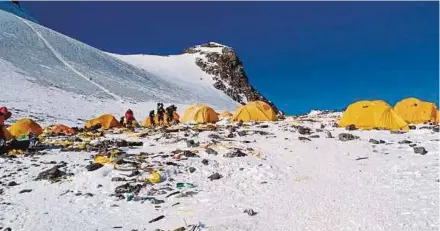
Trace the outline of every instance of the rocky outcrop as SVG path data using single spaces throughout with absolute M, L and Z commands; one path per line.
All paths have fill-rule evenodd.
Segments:
M 273 107 L 276 112 L 279 112 L 276 106 L 262 95 L 249 83 L 248 78 L 244 70 L 243 64 L 233 49 L 229 47 L 217 43 L 209 42 L 211 43 L 204 44 L 189 48 L 184 51 L 186 53 L 197 54 L 200 56 L 196 58 L 196 64 L 204 71 L 213 76 L 214 83 L 214 87 L 220 90 L 237 102 L 242 104 L 246 104 L 246 102 L 257 100 L 265 101 Z

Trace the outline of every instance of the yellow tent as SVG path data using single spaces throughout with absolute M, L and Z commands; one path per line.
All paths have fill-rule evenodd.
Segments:
M 150 127 L 152 125 L 150 119 L 148 115 L 143 122 L 142 125 L 144 127 Z M 180 117 L 177 112 L 173 112 L 173 120 L 178 121 Z M 163 116 L 163 121 L 164 125 L 169 125 L 167 121 L 167 114 L 166 112 Z M 158 117 L 157 113 L 154 118 L 155 124 L 155 125 L 159 125 Z
M 24 135 L 28 135 L 31 133 L 35 135 L 39 135 L 43 133 L 43 130 L 41 126 L 33 120 L 28 118 L 18 120 L 8 128 L 9 132 L 15 137 L 18 137 Z
M 103 129 L 109 129 L 115 127 L 120 127 L 120 125 L 119 123 L 113 115 L 109 114 L 104 114 L 97 118 L 92 119 L 88 121 L 87 122 L 85 127 L 88 129 L 99 124 L 100 124 Z
M 395 105 L 394 109 L 403 119 L 409 123 L 418 124 L 428 122 L 434 122 L 436 117 L 437 111 L 435 104 L 428 102 L 422 101 L 416 98 L 406 98 L 399 102 Z
M 219 114 L 219 118 L 223 119 L 224 118 L 229 118 L 233 116 L 233 114 L 228 111 L 225 111 Z
M 196 104 L 187 108 L 184 113 L 181 120 L 182 123 L 214 123 L 218 121 L 219 119 L 217 113 L 211 108 L 203 104 Z
M 392 107 L 385 102 L 381 100 L 376 100 L 374 101 L 359 101 L 352 104 L 345 110 L 338 124 L 341 127 L 345 127 L 349 125 L 354 125 L 360 129 L 370 129 L 375 128 L 393 130 L 408 130 L 408 124 L 394 111 Z
M 238 107 L 234 115 L 232 116 L 231 120 L 234 121 L 241 121 L 245 122 L 254 121 L 276 121 L 277 117 L 275 112 L 271 106 L 265 102 L 261 101 L 254 101 L 252 102 L 251 102 L 246 105 Z

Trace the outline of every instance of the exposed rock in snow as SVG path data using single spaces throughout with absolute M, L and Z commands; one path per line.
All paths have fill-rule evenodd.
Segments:
M 278 111 L 276 106 L 257 91 L 249 82 L 248 77 L 245 72 L 243 64 L 233 48 L 218 43 L 210 42 L 205 44 L 199 45 L 186 49 L 183 53 L 197 54 L 201 57 L 196 58 L 196 64 L 204 71 L 213 76 L 214 83 L 214 87 L 225 93 L 234 100 L 242 104 L 245 104 L 250 101 L 260 100 L 266 102 L 272 106 L 277 113 Z

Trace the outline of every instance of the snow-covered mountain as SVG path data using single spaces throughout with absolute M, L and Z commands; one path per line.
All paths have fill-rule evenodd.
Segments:
M 258 92 L 249 82 L 242 63 L 234 50 L 230 47 L 214 42 L 198 45 L 184 50 L 183 54 L 164 57 L 163 56 L 141 55 L 123 55 L 109 54 L 143 69 L 149 70 L 159 75 L 163 75 L 164 73 L 172 79 L 176 80 L 176 84 L 183 83 L 182 87 L 187 88 L 192 88 L 200 86 L 192 84 L 195 82 L 201 81 L 209 87 L 213 86 L 217 89 L 226 94 L 235 101 L 241 104 L 245 104 L 250 101 L 259 100 L 265 101 L 272 105 L 275 110 L 278 111 L 275 105 Z M 157 63 L 160 59 L 160 64 Z
M 259 98 L 249 93 L 254 89 L 247 82 L 247 77 L 243 92 L 238 88 L 232 89 L 230 80 L 222 80 L 222 84 L 228 88 L 218 88 L 219 78 L 216 74 L 202 69 L 199 64 L 205 57 L 206 51 L 222 53 L 228 47 L 221 45 L 217 45 L 222 48 L 207 47 L 198 52 L 187 52 L 183 54 L 173 56 L 131 55 L 125 56 L 106 53 L 38 24 L 36 20 L 18 6 L 9 2 L 3 2 L 0 6 L 0 68 L 1 72 L 0 80 L 6 87 L 0 100 L 0 104 L 5 104 L 14 109 L 16 113 L 41 119 L 37 114 L 50 114 L 54 116 L 54 120 L 62 118 L 69 122 L 74 122 L 78 119 L 84 119 L 104 112 L 121 113 L 127 108 L 137 109 L 142 117 L 154 108 L 156 102 L 162 102 L 166 104 L 177 104 L 180 111 L 187 105 L 197 103 L 206 103 L 219 110 L 233 110 L 241 103 Z M 42 112 L 49 109 L 50 113 Z

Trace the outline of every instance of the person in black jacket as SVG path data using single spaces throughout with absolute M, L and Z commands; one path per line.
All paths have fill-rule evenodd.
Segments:
M 176 112 L 177 111 L 177 107 L 174 105 L 170 105 L 170 106 L 166 108 L 167 118 L 167 122 L 168 124 L 172 124 L 174 119 L 174 112 Z
M 155 112 L 153 109 L 151 112 L 150 110 L 149 117 L 150 121 L 152 126 L 155 127 L 155 122 L 154 117 L 155 113 L 153 112 Z
M 159 125 L 162 125 L 163 123 L 164 117 L 163 119 L 165 111 L 163 107 L 163 103 L 159 103 L 156 105 L 158 105 L 157 109 L 158 119 Z

